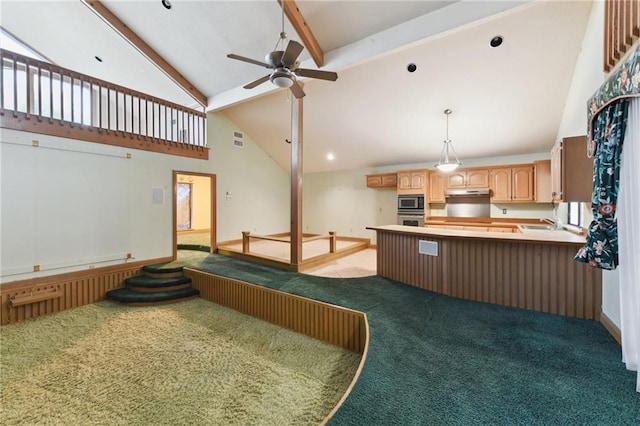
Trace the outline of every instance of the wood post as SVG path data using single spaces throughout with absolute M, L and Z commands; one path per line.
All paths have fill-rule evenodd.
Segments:
M 336 231 L 329 231 L 330 239 L 329 237 L 330 247 L 329 249 L 330 253 L 335 253 L 336 251 L 336 247 L 337 235 Z
M 245 253 L 249 253 L 250 251 L 250 231 L 242 231 L 242 252 Z
M 294 270 L 298 271 L 302 261 L 302 205 L 303 145 L 302 141 L 303 129 L 303 99 L 291 96 L 291 103 L 292 107 L 291 118 L 291 171 L 290 175 L 291 181 L 291 225 L 290 232 L 291 236 L 290 253 L 290 263 Z

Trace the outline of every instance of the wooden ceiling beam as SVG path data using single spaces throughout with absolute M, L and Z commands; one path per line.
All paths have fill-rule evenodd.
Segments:
M 98 0 L 84 0 L 85 3 L 102 19 L 118 32 L 126 39 L 148 59 L 159 68 L 180 87 L 188 93 L 201 105 L 206 108 L 209 99 L 168 62 L 113 13 L 102 3 Z
M 301 39 L 302 44 L 306 47 L 315 63 L 320 69 L 324 64 L 324 53 L 306 22 L 304 17 L 299 10 L 294 0 L 276 0 L 281 7 L 284 1 L 284 12 L 290 22 Z

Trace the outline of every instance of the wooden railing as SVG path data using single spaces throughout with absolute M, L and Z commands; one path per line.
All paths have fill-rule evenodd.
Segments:
M 640 0 L 605 0 L 605 20 L 604 25 L 605 29 L 604 40 L 604 71 L 609 72 L 616 66 L 638 39 L 640 36 Z
M 251 234 L 249 231 L 242 231 L 242 252 L 246 254 L 250 252 L 250 242 L 252 238 L 260 240 L 275 241 L 290 244 L 291 241 L 289 236 L 283 237 L 264 235 Z M 330 231 L 328 235 L 316 235 L 303 237 L 302 243 L 324 239 L 329 239 L 329 253 L 336 253 L 336 247 L 337 235 L 335 231 Z
M 1 127 L 88 141 L 204 159 L 209 158 L 206 146 L 206 114 L 165 100 L 9 51 L 0 48 L 0 123 Z

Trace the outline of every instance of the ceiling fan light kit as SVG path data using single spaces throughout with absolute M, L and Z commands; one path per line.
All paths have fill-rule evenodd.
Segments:
M 281 88 L 288 88 L 292 86 L 294 82 L 294 78 L 290 71 L 284 68 L 278 68 L 272 73 L 270 77 L 270 81 L 275 85 Z
M 448 132 L 449 122 L 449 116 L 453 111 L 449 109 L 445 109 L 444 113 L 446 116 L 446 138 L 441 153 L 439 161 L 436 165 L 437 169 L 443 172 L 450 172 L 456 169 L 461 163 L 458 158 L 453 147 L 452 142 L 449 138 Z

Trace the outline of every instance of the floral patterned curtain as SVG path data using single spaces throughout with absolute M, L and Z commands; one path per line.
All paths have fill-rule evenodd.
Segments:
M 575 260 L 600 268 L 611 270 L 616 268 L 618 264 L 618 236 L 616 216 L 616 206 L 619 188 L 620 162 L 628 112 L 629 99 L 625 98 L 608 105 L 596 116 L 589 142 L 589 151 L 594 154 L 594 159 L 592 205 L 593 220 L 588 228 L 587 243 L 575 256 Z

